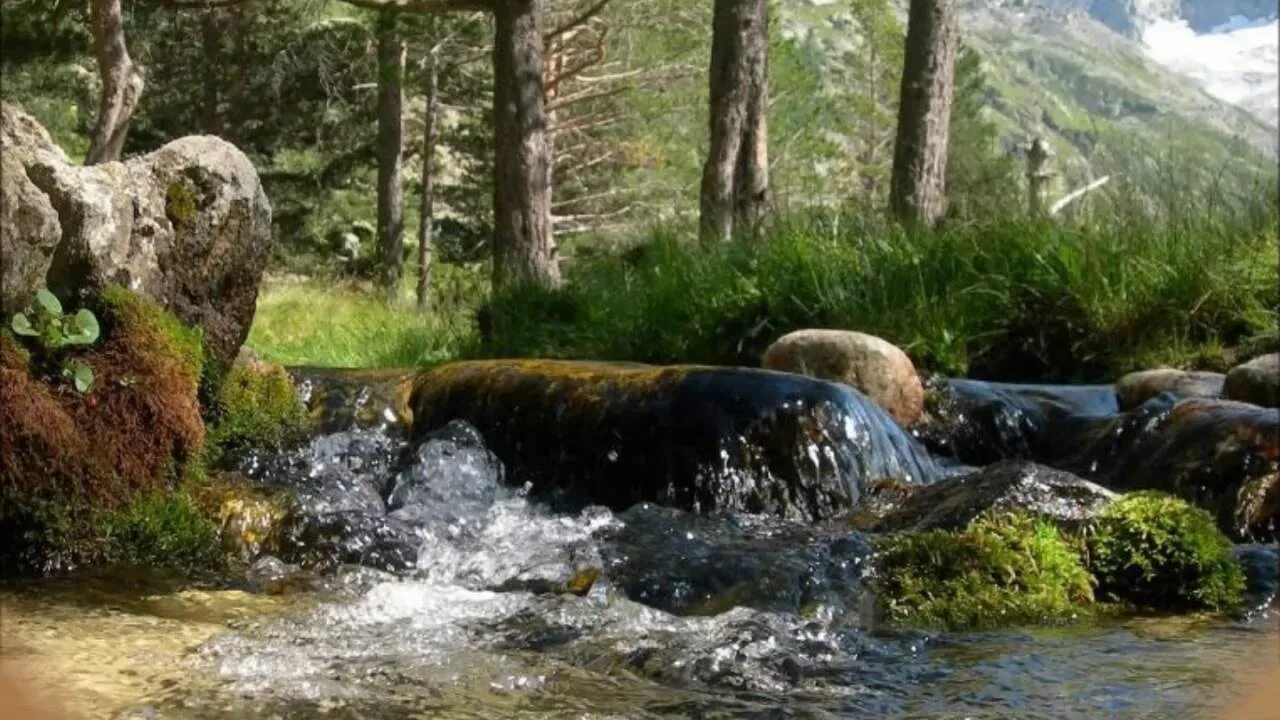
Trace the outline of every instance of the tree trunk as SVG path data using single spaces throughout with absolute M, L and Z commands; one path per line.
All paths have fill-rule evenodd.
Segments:
M 142 74 L 132 60 L 127 49 L 121 6 L 121 0 L 91 0 L 91 32 L 102 86 L 99 111 L 85 164 L 90 165 L 117 160 L 121 157 L 130 122 L 144 87 Z
M 202 129 L 205 134 L 214 135 L 223 135 L 223 126 L 220 109 L 221 55 L 221 38 L 224 32 L 219 9 L 210 9 L 202 13 L 201 22 L 201 36 L 204 67 L 202 71 Z
M 437 73 L 438 45 L 434 45 L 428 52 L 426 60 L 424 92 L 425 102 L 424 128 L 422 158 L 422 182 L 418 239 L 419 256 L 418 260 L 417 303 L 419 309 L 425 309 L 428 304 L 428 294 L 434 249 L 433 235 L 434 209 L 434 161 L 437 141 L 436 134 L 438 107 L 437 97 L 438 91 Z
M 943 217 L 946 203 L 945 184 L 950 118 L 954 92 L 954 76 L 958 45 L 956 0 L 911 0 L 891 187 L 891 204 L 894 214 L 904 223 L 934 225 Z
M 543 0 L 495 0 L 494 89 L 495 157 L 494 200 L 495 221 L 494 238 L 494 287 L 516 283 L 530 283 L 554 287 L 560 280 L 558 250 L 554 241 L 550 212 L 550 146 L 548 142 L 543 87 Z
M 378 147 L 377 210 L 379 252 L 384 288 L 390 301 L 397 300 L 403 262 L 403 191 L 401 177 L 403 146 L 403 90 L 402 86 L 405 58 L 405 48 L 397 29 L 397 17 L 395 13 L 382 13 L 378 19 Z
M 728 241 L 736 233 L 751 232 L 767 201 L 768 175 L 767 105 L 768 99 L 768 0 L 715 0 L 712 53 L 710 67 L 710 145 L 701 185 L 701 235 L 704 241 Z

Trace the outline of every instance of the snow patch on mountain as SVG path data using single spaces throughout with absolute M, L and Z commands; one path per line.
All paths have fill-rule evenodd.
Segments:
M 1215 97 L 1242 107 L 1273 126 L 1280 125 L 1280 93 L 1277 89 L 1280 82 L 1280 26 L 1275 17 L 1264 19 L 1236 17 L 1206 33 L 1196 33 L 1185 20 L 1159 20 L 1148 26 L 1141 36 L 1149 58 L 1200 82 L 1207 92 Z

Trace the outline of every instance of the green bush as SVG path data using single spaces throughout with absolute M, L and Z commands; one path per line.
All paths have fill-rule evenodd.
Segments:
M 102 542 L 102 554 L 105 561 L 193 571 L 220 567 L 223 560 L 218 529 L 192 498 L 183 491 L 159 491 L 138 498 L 122 510 L 102 512 L 98 516 L 97 525 Z
M 1174 610 L 1195 609 L 1226 610 L 1238 607 L 1243 601 L 1245 582 L 1243 570 L 1232 554 L 1230 541 L 1218 528 L 1210 514 L 1179 499 L 1159 493 L 1130 494 L 1114 503 L 1101 514 L 1088 538 L 1089 566 L 1097 580 L 1099 595 L 1148 608 Z
M 303 428 L 306 419 L 305 412 L 292 380 L 284 369 L 275 365 L 258 364 L 234 367 L 226 374 L 211 414 L 214 419 L 207 435 L 207 446 L 212 460 L 229 453 L 277 446 Z
M 889 537 L 879 541 L 874 588 L 890 620 L 896 624 L 951 630 L 1062 622 L 1087 611 L 1093 600 L 1091 581 L 1074 546 L 1052 525 L 1020 514 L 982 518 L 960 531 L 937 530 Z

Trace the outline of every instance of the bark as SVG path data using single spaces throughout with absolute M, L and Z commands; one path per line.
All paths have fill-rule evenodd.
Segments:
M 496 0 L 493 7 L 495 19 L 494 69 L 495 175 L 494 287 L 523 282 L 553 287 L 560 281 L 558 250 L 554 241 L 550 212 L 550 189 L 551 154 L 547 134 L 543 80 L 543 0 Z
M 130 122 L 143 89 L 143 76 L 128 53 L 120 0 L 91 0 L 91 33 L 102 86 L 98 115 L 85 164 L 90 165 L 117 160 L 121 157 Z
M 419 256 L 416 294 L 418 309 L 426 309 L 428 302 L 428 294 L 434 249 L 433 227 L 434 217 L 434 161 L 437 141 L 438 91 L 438 46 L 434 46 L 429 50 L 426 61 L 424 88 L 425 105 L 422 162 L 422 180 L 418 242 Z
M 403 80 L 405 57 L 405 47 L 397 28 L 397 17 L 395 13 L 385 13 L 378 18 L 378 151 L 377 210 L 379 249 L 384 288 L 390 300 L 396 300 L 403 267 L 403 192 L 401 176 L 403 152 Z
M 212 9 L 203 13 L 201 19 L 201 35 L 203 59 L 205 66 L 202 70 L 202 129 L 205 134 L 216 135 L 223 135 L 223 126 L 220 108 L 221 52 L 221 39 L 223 28 L 219 10 Z
M 911 0 L 891 187 L 891 205 L 895 215 L 905 223 L 932 225 L 938 222 L 945 212 L 946 194 L 945 182 L 951 110 L 954 93 L 954 76 L 958 45 L 956 0 Z
M 701 235 L 704 241 L 729 241 L 735 234 L 751 232 L 767 201 L 768 179 L 767 104 L 768 98 L 768 0 L 716 0 L 714 8 L 712 52 L 710 66 L 710 145 L 701 184 Z

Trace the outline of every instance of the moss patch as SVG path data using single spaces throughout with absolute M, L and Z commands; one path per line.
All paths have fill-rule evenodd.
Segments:
M 218 529 L 186 491 L 171 492 L 159 491 L 138 498 L 123 509 L 104 512 L 98 517 L 96 523 L 102 543 L 102 559 L 107 562 L 166 567 L 188 571 L 205 570 L 218 567 L 222 562 Z
M 54 571 L 98 557 L 80 546 L 94 539 L 94 513 L 127 509 L 137 498 L 171 490 L 183 468 L 200 459 L 205 432 L 195 391 L 202 366 L 201 337 L 150 301 L 114 287 L 99 297 L 98 315 L 104 327 L 101 342 L 72 353 L 70 358 L 90 364 L 98 378 L 93 390 L 80 395 L 65 384 L 33 373 L 20 348 L 11 338 L 0 337 L 0 546 L 0 559 L 6 571 Z
M 211 413 L 215 419 L 209 435 L 210 459 L 217 460 L 231 453 L 277 446 L 299 431 L 305 425 L 306 415 L 291 378 L 283 368 L 265 363 L 233 367 L 226 375 Z
M 167 218 L 176 226 L 188 225 L 193 221 L 198 211 L 197 201 L 194 192 L 185 184 L 181 182 L 174 182 L 166 190 L 166 201 L 165 210 Z
M 1210 514 L 1179 499 L 1164 494 L 1144 492 L 1127 496 L 1110 505 L 1099 517 L 1088 541 L 1090 567 L 1098 582 L 1099 593 L 1106 597 L 1132 603 L 1140 607 L 1167 610 L 1228 610 L 1242 605 L 1245 586 L 1243 570 L 1231 552 L 1231 542 L 1221 532 Z
M 934 531 L 889 537 L 879 541 L 875 587 L 890 621 L 901 625 L 952 630 L 986 628 L 1009 625 L 1059 623 L 1086 613 L 1093 600 L 1092 584 L 1075 548 L 1053 525 L 1018 514 L 981 518 L 960 531 Z

